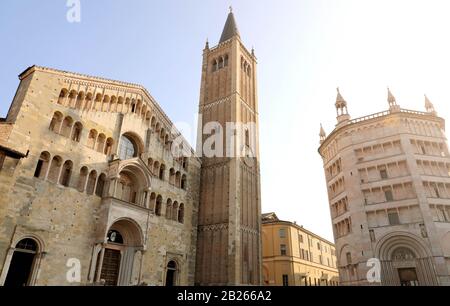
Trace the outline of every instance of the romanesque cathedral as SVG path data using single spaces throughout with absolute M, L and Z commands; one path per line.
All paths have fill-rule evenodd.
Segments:
M 245 130 L 233 134 L 231 154 L 205 155 L 193 150 L 148 91 L 139 85 L 36 66 L 32 66 L 19 75 L 20 83 L 6 118 L 0 120 L 0 285 L 10 286 L 37 285 L 257 285 L 261 283 L 261 223 L 258 132 Z M 204 49 L 200 90 L 199 113 L 203 119 L 198 132 L 200 144 L 206 143 L 211 134 L 223 134 L 220 127 L 228 123 L 257 124 L 256 59 L 253 51 L 248 51 L 241 41 L 234 17 L 230 11 L 219 44 L 211 49 L 207 43 Z M 204 134 L 209 122 L 217 122 L 218 127 Z

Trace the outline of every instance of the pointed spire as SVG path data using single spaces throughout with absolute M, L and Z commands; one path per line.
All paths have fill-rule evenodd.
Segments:
M 425 107 L 427 112 L 433 114 L 433 115 L 437 115 L 436 111 L 435 111 L 433 103 L 429 100 L 427 96 L 425 94 Z
M 230 7 L 230 11 L 227 18 L 219 43 L 222 43 L 230 39 L 235 36 L 240 36 L 231 6 Z
M 326 133 L 324 129 L 323 128 L 322 124 L 320 124 L 320 135 L 319 133 L 320 139 L 320 144 L 324 143 L 322 142 L 325 141 L 326 137 Z
M 397 104 L 396 100 L 394 96 L 388 86 L 388 96 L 389 110 L 392 112 L 396 112 L 400 111 L 400 107 Z
M 337 93 L 336 102 L 336 106 L 344 104 L 345 105 L 346 105 L 346 101 L 345 100 L 342 96 L 340 92 L 340 90 L 338 86 L 337 89 Z
M 390 90 L 388 86 L 387 90 L 388 88 L 388 99 L 389 105 L 394 105 L 396 104 L 396 100 L 394 96 Z
M 339 125 L 344 122 L 348 122 L 350 118 L 347 108 L 347 103 L 343 97 L 342 96 L 338 86 L 337 90 L 337 94 L 335 106 L 336 108 L 337 117 L 338 125 Z
M 206 40 L 205 49 L 208 50 L 209 50 L 209 42 L 208 37 Z

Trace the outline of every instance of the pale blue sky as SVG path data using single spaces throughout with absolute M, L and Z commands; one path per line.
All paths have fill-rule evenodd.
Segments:
M 249 49 L 254 45 L 258 63 L 262 191 L 263 212 L 275 211 L 281 218 L 299 223 L 328 239 L 332 239 L 331 224 L 321 159 L 317 152 L 319 123 L 330 133 L 335 123 L 335 88 L 339 86 L 349 105 L 349 113 L 355 117 L 387 109 L 386 86 L 390 86 L 400 105 L 405 108 L 423 109 L 423 93 L 427 93 L 441 116 L 450 118 L 449 92 L 450 52 L 448 41 L 450 25 L 448 1 L 428 1 L 284 0 L 213 0 L 167 0 L 155 1 L 81 0 L 81 23 L 67 23 L 66 18 L 66 1 L 3 0 L 0 14 L 0 115 L 5 116 L 18 84 L 17 74 L 33 64 L 141 84 L 147 88 L 174 122 L 186 122 L 193 124 L 198 105 L 202 50 L 208 36 L 211 47 L 218 42 L 228 11 L 229 4 L 233 6 L 241 37 Z M 194 133 L 185 137 L 196 139 Z

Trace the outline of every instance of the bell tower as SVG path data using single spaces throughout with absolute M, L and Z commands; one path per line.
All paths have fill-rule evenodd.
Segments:
M 242 42 L 231 7 L 218 45 L 210 48 L 207 41 L 203 54 L 203 59 L 199 109 L 199 127 L 197 143 L 197 152 L 201 152 L 202 162 L 196 267 L 196 285 L 259 285 L 261 281 L 261 217 L 258 127 L 258 115 L 256 73 L 256 58 L 253 50 L 249 52 Z

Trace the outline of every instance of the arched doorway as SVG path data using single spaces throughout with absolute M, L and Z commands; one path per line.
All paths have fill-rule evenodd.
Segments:
M 177 264 L 175 261 L 171 260 L 172 261 L 169 261 L 167 265 L 166 278 L 165 286 L 176 286 L 177 284 Z
M 101 282 L 108 286 L 124 286 L 133 285 L 140 278 L 134 274 L 139 270 L 140 261 L 135 259 L 141 257 L 143 246 L 142 232 L 138 224 L 131 220 L 127 219 L 122 219 L 115 222 L 109 229 L 106 236 L 106 243 L 99 254 L 97 275 L 96 280 Z
M 397 269 L 398 274 L 401 286 L 418 286 L 419 282 L 416 269 L 416 256 L 414 252 L 410 249 L 406 247 L 399 247 L 393 251 L 392 256 L 391 256 L 393 264 Z
M 426 286 L 438 284 L 435 271 L 434 260 L 430 250 L 421 238 L 413 234 L 405 232 L 392 232 L 381 238 L 376 247 L 376 253 L 381 262 L 381 279 L 382 285 L 389 286 Z
M 31 276 L 35 262 L 35 258 L 38 251 L 38 245 L 35 240 L 29 238 L 25 238 L 18 242 L 15 248 L 4 285 L 6 287 L 18 287 L 25 286 L 29 285 Z

